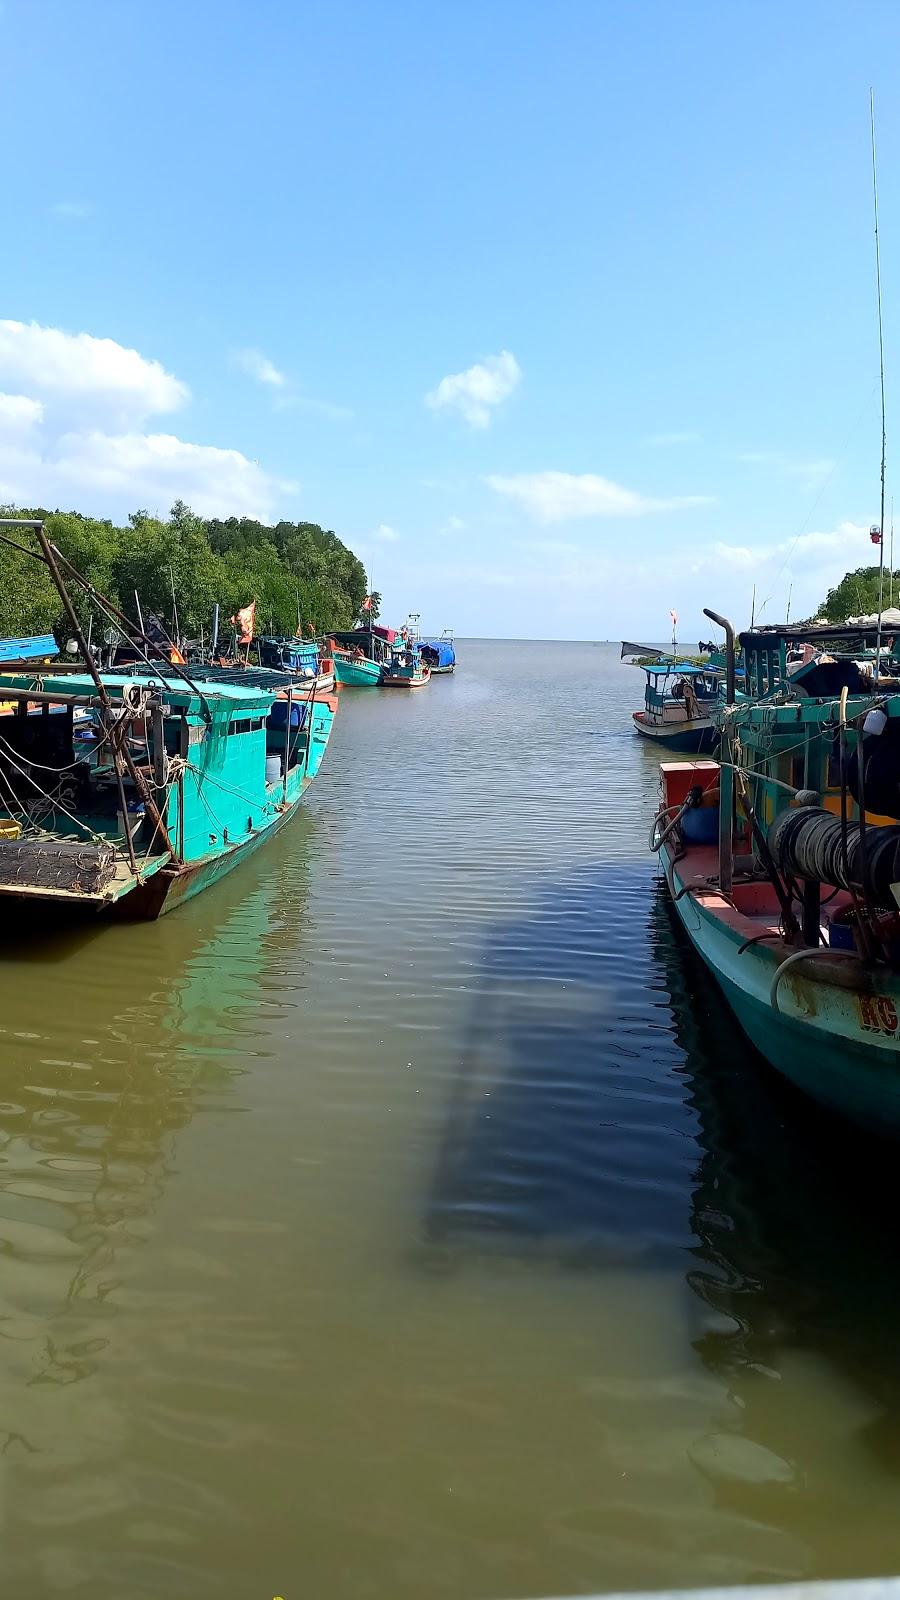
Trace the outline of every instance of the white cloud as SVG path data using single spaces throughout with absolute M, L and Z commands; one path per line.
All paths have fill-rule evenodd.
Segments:
M 647 497 L 596 474 L 571 474 L 557 471 L 506 476 L 490 475 L 486 481 L 494 491 L 515 501 L 540 521 L 556 522 L 585 517 L 638 516 L 653 512 L 710 504 L 710 498 L 705 496 L 658 498 Z
M 0 385 L 40 398 L 48 411 L 71 412 L 75 407 L 82 417 L 86 410 L 122 421 L 175 410 L 189 399 L 188 387 L 165 370 L 159 361 L 150 360 L 108 338 L 97 338 L 86 333 L 70 334 L 60 329 L 0 319 Z
M 504 350 L 498 355 L 486 357 L 465 371 L 445 376 L 435 388 L 426 395 L 426 404 L 434 410 L 457 409 L 470 425 L 477 428 L 485 428 L 489 425 L 492 409 L 508 398 L 520 382 L 522 374 L 518 363 L 512 353 Z
M 41 402 L 22 395 L 0 393 L 0 430 L 22 432 L 30 429 L 43 420 L 44 409 Z
M 275 388 L 283 388 L 287 382 L 286 377 L 263 352 L 254 348 L 245 348 L 234 352 L 233 363 L 248 376 L 261 384 Z
M 391 543 L 399 541 L 401 536 L 398 531 L 391 526 L 385 523 L 381 523 L 375 530 L 374 537 L 382 542 Z
M 52 204 L 47 208 L 50 215 L 64 220 L 77 221 L 85 220 L 93 214 L 94 207 L 88 203 L 72 200 L 61 200 Z
M 144 431 L 146 421 L 156 413 L 174 410 L 188 399 L 189 389 L 157 363 L 108 339 L 0 320 L 0 382 L 17 391 L 0 393 L 0 500 L 28 504 L 74 506 L 103 515 L 121 516 L 141 503 L 164 512 L 180 496 L 203 515 L 230 514 L 268 516 L 297 486 L 279 481 L 239 451 L 185 441 L 170 433 Z

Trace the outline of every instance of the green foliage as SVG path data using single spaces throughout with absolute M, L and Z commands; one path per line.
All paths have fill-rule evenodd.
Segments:
M 213 604 L 221 603 L 224 618 L 255 599 L 258 630 L 293 634 L 298 624 L 314 624 L 316 632 L 349 628 L 357 616 L 367 588 L 363 565 L 334 533 L 311 523 L 282 522 L 270 527 L 247 518 L 203 521 L 179 500 L 164 523 L 140 509 L 130 515 L 126 527 L 72 513 L 0 508 L 0 515 L 24 518 L 45 516 L 49 537 L 82 576 L 130 617 L 135 617 L 135 589 L 143 606 L 173 626 L 173 586 L 181 631 L 192 638 L 209 629 Z M 60 638 L 68 632 L 56 591 L 43 565 L 0 544 L 0 636 L 19 636 L 53 629 Z M 73 584 L 71 594 L 84 623 L 94 609 L 96 629 L 106 625 L 88 596 Z M 23 531 L 21 543 L 34 546 L 33 534 Z
M 830 589 L 817 611 L 817 618 L 843 623 L 848 617 L 873 614 L 879 610 L 880 568 L 876 566 L 862 567 L 847 573 L 837 586 Z M 884 605 L 886 609 L 891 602 L 891 573 L 886 567 L 884 575 Z M 900 604 L 900 572 L 895 571 L 893 575 L 893 604 Z

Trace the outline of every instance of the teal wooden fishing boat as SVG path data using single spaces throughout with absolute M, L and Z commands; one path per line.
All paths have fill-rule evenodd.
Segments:
M 381 683 L 385 687 L 409 689 L 423 686 L 430 681 L 431 669 L 425 662 L 417 645 L 409 642 L 393 652 L 389 662 L 383 667 Z
M 400 635 L 396 630 L 374 624 L 333 634 L 328 638 L 336 683 L 356 687 L 376 687 L 382 684 L 384 669 L 390 661 L 393 648 L 400 640 Z
M 65 676 L 0 677 L 0 700 L 17 702 L 18 713 L 3 719 L 0 735 L 0 897 L 152 920 L 200 892 L 244 860 L 291 818 L 321 766 L 338 704 L 333 696 L 301 696 L 289 690 L 246 686 L 234 681 L 173 680 L 150 673 Z M 75 737 L 75 712 L 91 710 L 97 737 L 88 745 Z
M 380 684 L 383 668 L 380 662 L 367 659 L 361 655 L 357 656 L 336 649 L 332 657 L 335 681 L 340 684 L 356 687 L 376 687 Z
M 86 673 L 0 674 L 0 704 L 16 707 L 0 723 L 0 896 L 58 912 L 65 908 L 153 919 L 199 892 L 236 866 L 289 820 L 318 771 L 329 739 L 338 701 L 316 695 L 315 679 L 305 694 L 297 694 L 292 676 L 259 671 L 189 670 L 183 660 L 153 662 L 158 644 L 83 578 L 47 536 L 42 520 L 0 519 L 0 540 L 45 565 L 56 588 Z M 100 672 L 66 583 L 78 583 L 143 658 L 144 671 Z M 20 542 L 28 531 L 36 537 L 37 550 Z
M 651 834 L 651 847 L 659 851 L 677 915 L 751 1041 L 779 1072 L 816 1099 L 866 1128 L 900 1136 L 900 754 L 900 681 L 885 657 L 868 666 L 874 630 L 815 627 L 761 629 L 743 635 L 748 697 L 739 701 L 735 690 L 732 631 L 724 619 L 712 617 L 726 628 L 729 645 L 728 688 L 717 718 L 722 741 L 719 761 L 663 762 L 661 806 Z M 789 669 L 792 660 L 818 692 L 810 693 Z
M 631 713 L 635 730 L 664 749 L 697 753 L 712 751 L 718 740 L 713 714 L 720 693 L 721 677 L 716 672 L 689 662 L 664 657 L 643 666 L 646 682 L 643 708 Z

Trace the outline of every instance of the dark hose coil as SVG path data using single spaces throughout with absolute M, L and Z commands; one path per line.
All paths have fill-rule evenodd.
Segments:
M 841 834 L 841 820 L 825 809 L 813 806 L 802 806 L 782 812 L 769 827 L 767 837 L 773 860 L 783 874 L 817 881 L 848 890 L 862 883 L 859 822 L 847 822 L 847 869 L 845 873 Z M 900 882 L 900 826 L 873 827 L 870 823 L 866 832 L 869 878 L 875 901 L 891 903 L 891 883 Z

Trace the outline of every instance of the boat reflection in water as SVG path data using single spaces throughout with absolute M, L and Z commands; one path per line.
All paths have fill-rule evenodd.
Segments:
M 790 1087 L 754 1052 L 675 924 L 664 884 L 645 883 L 644 926 L 631 929 L 627 960 L 616 955 L 617 935 L 635 910 L 635 877 L 625 868 L 548 887 L 529 921 L 498 931 L 452 1096 L 426 1221 L 435 1259 L 461 1268 L 489 1250 L 537 1264 L 544 1251 L 565 1265 L 590 1269 L 603 1293 L 593 1314 L 597 1336 L 609 1301 L 618 1303 L 621 1353 L 596 1344 L 609 1395 L 624 1396 L 639 1456 L 633 1473 L 657 1474 L 658 1521 L 645 1529 L 681 1582 L 856 1575 L 897 1569 L 900 1535 L 893 1512 L 900 1466 L 900 1350 L 898 1346 L 900 1205 L 891 1169 L 861 1140 Z M 633 1380 L 629 1348 L 646 1334 L 635 1308 L 665 1319 L 668 1375 Z M 685 1296 L 623 1294 L 623 1271 L 633 1281 L 682 1279 Z M 677 1538 L 664 1511 L 680 1504 Z M 699 1484 L 699 1501 L 685 1486 L 685 1471 Z
M 172 1565 L 172 1551 L 188 1545 L 215 1505 L 205 1457 L 223 1432 L 221 1364 L 244 1330 L 211 1296 L 222 1269 L 190 1239 L 192 1188 L 202 1191 L 206 1172 L 202 1138 L 188 1160 L 182 1141 L 198 1112 L 200 1129 L 217 1126 L 220 1144 L 242 1103 L 236 1089 L 249 1064 L 265 1065 L 266 1043 L 260 1029 L 260 994 L 267 975 L 294 961 L 302 937 L 309 823 L 301 816 L 291 836 L 289 870 L 268 874 L 247 892 L 235 877 L 218 886 L 185 916 L 130 928 L 128 958 L 107 956 L 115 932 L 96 923 L 48 931 L 37 921 L 29 934 L 20 924 L 1 946 L 6 981 L 0 1037 L 4 1062 L 0 1123 L 0 1245 L 4 1260 L 0 1322 L 0 1486 L 7 1517 L 0 1568 L 10 1593 L 60 1593 L 74 1572 L 92 1595 L 130 1589 L 167 1594 L 188 1581 Z M 48 1015 L 43 1022 L 35 1009 L 33 972 L 46 976 Z M 167 1225 L 173 1203 L 185 1209 L 180 1230 Z M 240 1199 L 234 1199 L 235 1233 L 240 1227 Z M 196 1457 L 194 1478 L 184 1465 Z

